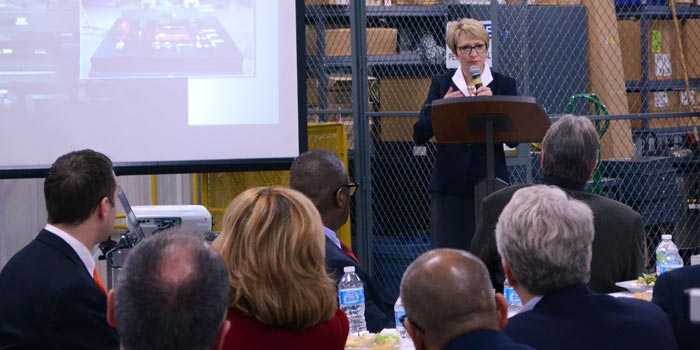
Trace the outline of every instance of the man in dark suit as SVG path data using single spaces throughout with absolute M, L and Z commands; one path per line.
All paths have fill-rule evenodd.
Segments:
M 116 180 L 111 161 L 103 154 L 90 150 L 83 150 L 69 153 L 59 157 L 49 170 L 44 183 L 44 193 L 48 214 L 48 223 L 33 241 L 11 258 L 0 274 L 0 349 L 42 349 L 119 349 L 117 332 L 106 323 L 106 295 L 93 278 L 95 267 L 92 250 L 98 243 L 109 237 L 115 222 L 117 190 Z
M 436 144 L 436 154 L 429 189 L 431 196 L 431 213 L 430 230 L 431 248 L 451 248 L 467 250 L 474 234 L 475 226 L 475 209 L 474 188 L 486 175 L 486 146 L 475 144 Z M 482 23 L 473 19 L 465 18 L 452 24 L 448 31 L 446 41 L 453 55 L 460 61 L 460 68 L 451 70 L 444 74 L 433 77 L 426 100 L 413 130 L 413 140 L 418 145 L 426 144 L 433 136 L 431 105 L 434 100 L 470 96 L 517 95 L 516 81 L 508 76 L 492 71 L 486 63 L 488 51 L 489 35 Z M 509 181 L 503 145 L 499 143 L 494 145 L 495 176 L 507 182 Z M 470 72 L 470 66 L 479 68 L 482 86 L 478 90 Z
M 378 332 L 385 328 L 395 328 L 393 313 L 393 300 L 388 299 L 361 267 L 353 252 L 337 238 L 336 231 L 348 220 L 351 198 L 358 184 L 351 183 L 344 165 L 338 157 L 332 153 L 322 150 L 313 150 L 300 155 L 293 161 L 290 172 L 290 187 L 306 195 L 315 205 L 321 216 L 326 237 L 326 266 L 337 284 L 342 276 L 344 266 L 354 266 L 356 273 L 363 282 L 365 293 L 365 318 L 369 332 Z
M 596 166 L 599 147 L 599 138 L 595 128 L 588 118 L 566 115 L 551 126 L 544 137 L 541 160 L 544 177 L 538 183 L 558 186 L 570 196 L 585 203 L 593 210 L 595 230 L 589 287 L 598 293 L 607 293 L 619 291 L 614 282 L 635 279 L 642 273 L 643 265 L 644 237 L 645 233 L 641 216 L 631 208 L 614 200 L 585 192 L 586 183 L 590 178 Z M 503 287 L 504 276 L 500 258 L 496 248 L 495 229 L 498 217 L 515 192 L 528 184 L 508 187 L 494 193 L 484 199 L 476 233 L 469 250 L 484 262 L 489 270 L 494 288 L 501 291 Z
M 108 294 L 108 322 L 118 328 L 123 350 L 142 349 L 174 350 L 179 349 L 222 349 L 223 343 L 231 324 L 226 318 L 231 291 L 229 285 L 228 272 L 223 259 L 204 239 L 199 233 L 176 227 L 158 233 L 140 242 L 128 256 L 115 287 Z
M 669 317 L 677 339 L 680 350 L 700 349 L 700 341 L 697 340 L 700 333 L 700 324 L 692 324 L 689 320 L 689 314 L 688 304 L 684 302 L 684 290 L 692 288 L 700 288 L 700 265 L 695 266 L 690 266 L 664 273 L 658 277 L 653 292 L 653 297 L 652 302 L 658 305 L 666 312 Z
M 590 266 L 594 227 L 592 210 L 584 203 L 570 197 L 557 186 L 538 185 L 519 189 L 500 215 L 496 229 L 496 240 L 506 278 L 521 298 L 523 306 L 519 313 L 510 319 L 504 331 L 517 342 L 529 345 L 539 350 L 565 349 L 570 350 L 604 350 L 633 349 L 637 350 L 678 349 L 669 320 L 658 306 L 646 301 L 630 298 L 618 298 L 608 295 L 595 293 L 586 284 L 590 276 Z
M 416 350 L 436 349 L 457 350 L 533 350 L 528 346 L 518 344 L 501 331 L 507 323 L 508 306 L 503 295 L 495 293 L 491 287 L 487 270 L 481 261 L 470 253 L 462 250 L 442 248 L 432 250 L 421 255 L 406 269 L 401 282 L 401 297 L 406 313 L 403 321 L 406 329 L 413 341 Z

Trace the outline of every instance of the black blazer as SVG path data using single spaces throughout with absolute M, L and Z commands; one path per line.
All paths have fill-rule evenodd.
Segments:
M 0 349 L 6 350 L 13 349 L 41 350 L 46 349 L 97 350 L 104 349 L 114 350 L 119 349 L 117 332 L 106 323 L 106 297 L 103 291 L 98 287 L 73 249 L 59 237 L 43 229 L 36 238 L 14 256 L 10 260 L 0 273 Z
M 652 303 L 642 300 L 597 294 L 584 285 L 579 285 L 544 296 L 531 310 L 520 313 L 510 318 L 504 331 L 516 342 L 529 345 L 538 350 L 619 350 L 623 349 L 646 350 L 675 350 L 677 346 L 670 323 L 661 309 Z
M 486 145 L 455 144 L 436 144 L 437 152 L 429 188 L 430 192 L 435 192 L 458 195 L 472 196 L 474 192 L 474 186 L 480 181 L 486 177 Z M 431 116 L 431 104 L 433 100 L 442 99 L 449 89 L 458 90 L 457 86 L 452 81 L 452 77 L 457 70 L 453 69 L 444 74 L 433 77 L 427 98 L 421 111 L 419 119 L 414 125 L 413 138 L 415 143 L 419 145 L 427 143 L 433 136 Z M 492 71 L 493 81 L 488 85 L 492 91 L 493 95 L 517 95 L 516 81 L 509 77 Z M 502 143 L 494 144 L 495 176 L 509 183 L 508 173 L 506 167 L 505 156 Z
M 570 196 L 587 204 L 593 211 L 595 235 L 592 247 L 591 276 L 588 286 L 598 293 L 608 293 L 621 290 L 615 286 L 615 282 L 634 279 L 642 273 L 643 265 L 644 237 L 645 233 L 641 216 L 628 206 L 608 198 L 586 192 L 558 179 L 548 178 L 539 181 L 543 184 L 557 185 Z M 503 288 L 504 275 L 496 244 L 495 229 L 499 216 L 516 191 L 527 185 L 518 185 L 504 188 L 490 195 L 483 200 L 480 218 L 477 218 L 477 228 L 469 250 L 481 259 L 488 268 L 494 287 L 501 292 Z
M 684 301 L 683 294 L 685 289 L 694 288 L 700 288 L 700 265 L 686 267 L 665 273 L 659 276 L 654 287 L 652 302 L 656 303 L 666 312 L 669 317 L 677 339 L 680 350 L 699 349 L 698 335 L 700 335 L 700 325 L 690 323 L 688 316 L 689 311 L 688 306 Z
M 377 333 L 386 328 L 395 328 L 395 324 L 393 312 L 393 302 L 389 300 L 384 296 L 376 286 L 374 282 L 358 264 L 339 248 L 327 237 L 325 246 L 326 252 L 325 262 L 328 272 L 335 281 L 336 287 L 344 273 L 342 269 L 346 266 L 355 266 L 355 272 L 362 281 L 365 292 L 365 319 L 369 332 Z

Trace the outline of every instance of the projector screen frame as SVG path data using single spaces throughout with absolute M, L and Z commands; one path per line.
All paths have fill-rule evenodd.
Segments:
M 151 162 L 115 162 L 113 167 L 116 175 L 140 175 L 163 174 L 196 173 L 249 171 L 289 170 L 294 157 L 286 157 L 284 158 L 263 158 L 229 159 Z M 305 22 L 305 9 L 304 0 L 295 0 L 295 17 L 297 74 L 298 146 L 299 154 L 307 151 L 308 145 L 307 125 L 306 67 Z M 45 177 L 51 164 L 44 166 L 36 167 L 18 166 L 14 167 L 6 166 L 0 166 L 0 179 L 41 178 Z M 95 152 L 101 149 L 94 148 Z

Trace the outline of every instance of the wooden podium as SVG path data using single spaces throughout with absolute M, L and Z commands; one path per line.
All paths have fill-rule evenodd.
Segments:
M 533 97 L 513 96 L 476 96 L 433 100 L 431 114 L 433 131 L 436 142 L 441 144 L 452 143 L 486 144 L 487 156 L 486 162 L 487 176 L 475 186 L 475 217 L 478 221 L 482 200 L 490 194 L 508 185 L 501 179 L 495 177 L 494 151 L 492 145 L 496 143 L 510 143 L 541 142 L 550 124 L 548 116 L 536 102 Z

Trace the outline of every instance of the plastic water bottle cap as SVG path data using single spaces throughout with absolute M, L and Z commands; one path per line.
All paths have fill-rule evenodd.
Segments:
M 670 234 L 663 234 L 661 238 L 663 239 L 661 240 L 672 240 L 672 235 Z
M 345 266 L 343 270 L 346 273 L 351 272 L 355 272 L 355 267 L 353 266 Z

